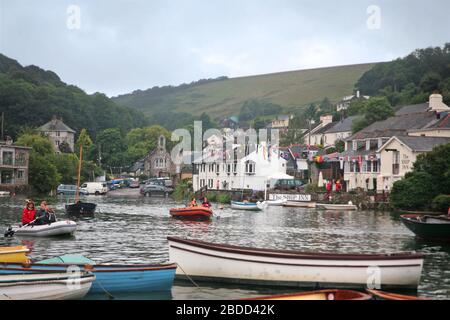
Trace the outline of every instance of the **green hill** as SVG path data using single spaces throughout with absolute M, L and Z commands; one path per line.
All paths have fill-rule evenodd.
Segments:
M 135 108 L 149 115 L 156 114 L 160 112 L 172 112 L 189 114 L 197 116 L 204 112 L 210 115 L 215 119 L 238 114 L 244 102 L 251 99 L 262 100 L 281 105 L 285 109 L 306 105 L 310 103 L 321 101 L 324 97 L 328 97 L 331 101 L 336 101 L 344 96 L 352 93 L 356 83 L 364 73 L 371 69 L 375 64 L 352 65 L 286 72 L 228 79 L 223 77 L 218 79 L 209 80 L 203 80 L 197 83 L 175 87 L 169 86 L 161 88 L 157 87 L 143 91 L 139 90 L 132 93 L 112 98 L 116 102 L 122 105 Z

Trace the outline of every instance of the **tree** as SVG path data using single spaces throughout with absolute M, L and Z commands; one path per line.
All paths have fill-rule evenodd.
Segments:
M 172 144 L 170 140 L 171 136 L 170 132 L 164 128 L 160 126 L 155 125 L 150 127 L 132 129 L 125 137 L 125 143 L 127 146 L 127 155 L 133 162 L 138 160 L 149 154 L 149 152 L 155 149 L 158 144 L 158 140 L 161 135 L 166 138 L 166 147 L 169 152 L 171 150 Z
M 325 97 L 322 101 L 319 106 L 321 112 L 326 113 L 332 113 L 333 111 L 334 106 L 333 105 L 327 97 Z
M 58 148 L 61 153 L 72 153 L 73 151 L 70 147 L 69 143 L 68 143 L 65 141 L 64 141 L 60 143 Z
M 54 160 L 54 164 L 57 170 L 60 175 L 60 182 L 64 184 L 73 184 L 76 182 L 77 178 L 78 159 L 77 155 L 72 153 L 68 154 L 63 153 L 61 154 L 55 155 Z
M 83 146 L 83 151 L 87 153 L 88 153 L 89 148 L 93 145 L 93 143 L 86 129 L 82 129 L 76 142 L 76 146 L 75 144 L 77 154 L 79 154 L 80 146 Z
M 54 163 L 55 161 L 55 155 L 52 143 L 49 138 L 38 134 L 22 134 L 17 140 L 17 144 L 23 146 L 31 147 L 29 162 L 29 183 L 33 189 L 42 194 L 47 193 L 56 188 L 60 182 L 61 177 Z
M 394 111 L 387 98 L 385 97 L 371 97 L 365 105 L 363 110 L 363 114 L 353 122 L 352 129 L 353 133 L 355 133 L 374 123 L 375 122 L 384 120 L 394 115 Z
M 117 128 L 111 128 L 103 131 L 98 134 L 96 142 L 97 147 L 101 147 L 102 164 L 107 167 L 127 167 L 130 163 L 126 156 L 126 145 L 119 129 Z

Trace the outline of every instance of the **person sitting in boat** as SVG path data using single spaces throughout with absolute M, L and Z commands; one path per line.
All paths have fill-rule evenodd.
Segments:
M 204 197 L 202 204 L 202 206 L 206 208 L 210 208 L 211 206 L 211 205 L 206 197 Z
M 50 224 L 57 221 L 54 214 L 53 209 L 50 208 L 46 202 L 47 201 L 42 201 L 40 207 L 40 208 L 36 215 L 36 220 L 35 225 L 41 225 Z
M 198 206 L 198 205 L 195 198 L 194 197 L 190 204 L 190 207 L 194 207 Z
M 22 225 L 25 225 L 30 223 L 34 221 L 35 220 L 36 212 L 35 206 L 33 201 L 31 200 L 27 200 L 26 202 L 26 206 L 23 210 L 22 215 Z

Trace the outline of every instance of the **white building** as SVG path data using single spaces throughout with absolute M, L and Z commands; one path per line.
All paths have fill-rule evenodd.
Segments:
M 294 179 L 286 174 L 287 161 L 279 156 L 279 150 L 268 149 L 266 145 L 257 145 L 254 151 L 242 158 L 235 161 L 231 160 L 227 160 L 228 156 L 221 154 L 206 154 L 204 158 L 194 164 L 195 167 L 193 179 L 193 187 L 195 192 L 204 187 L 211 189 L 224 190 L 245 189 L 251 189 L 255 191 L 264 191 L 267 184 L 273 186 L 276 180 L 281 178 L 288 179 Z
M 370 96 L 361 95 L 359 90 L 358 92 L 357 90 L 356 94 L 343 97 L 341 101 L 337 103 L 337 109 L 338 113 L 340 111 L 347 110 L 350 105 L 353 101 L 361 100 L 362 99 L 366 100 L 370 99 Z

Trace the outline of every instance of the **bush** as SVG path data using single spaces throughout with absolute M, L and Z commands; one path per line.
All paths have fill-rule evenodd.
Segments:
M 435 196 L 436 192 L 431 175 L 425 172 L 414 172 L 406 175 L 405 179 L 395 182 L 392 189 L 390 200 L 394 208 L 398 209 L 415 210 L 426 210 Z
M 222 204 L 226 204 L 231 202 L 231 198 L 229 194 L 223 193 L 222 193 L 217 196 L 217 202 L 218 202 Z
M 439 195 L 433 199 L 432 204 L 432 209 L 443 213 L 447 213 L 450 207 L 450 195 L 445 195 L 441 194 L 443 195 Z
M 217 200 L 217 193 L 215 192 L 209 192 L 205 194 L 207 195 L 206 196 L 208 200 L 208 201 L 212 202 L 216 202 Z

